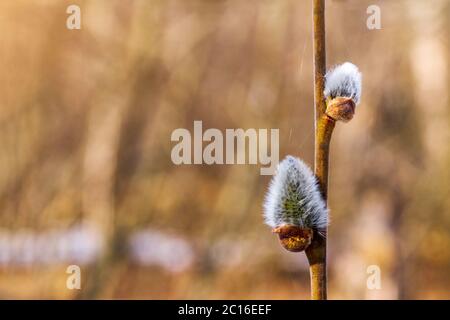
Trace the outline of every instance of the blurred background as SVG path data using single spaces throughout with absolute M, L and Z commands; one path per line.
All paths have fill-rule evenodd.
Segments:
M 0 10 L 0 299 L 35 298 L 240 299 L 309 299 L 309 273 L 305 255 L 286 252 L 262 220 L 262 202 L 271 176 L 260 176 L 260 165 L 174 165 L 171 160 L 171 132 L 179 127 L 193 131 L 193 120 L 203 120 L 203 128 L 280 128 L 280 160 L 290 153 L 313 165 L 313 85 L 311 23 L 311 1 L 163 0 L 2 0 Z M 352 122 L 336 126 L 331 149 L 329 200 L 332 222 L 329 231 L 329 298 L 334 299 L 450 299 L 450 255 L 449 40 L 450 0 L 327 0 L 327 66 L 348 61 L 355 63 L 363 73 L 363 97 Z M 67 7 L 75 3 L 81 7 L 82 30 L 66 29 Z M 73 263 L 81 267 L 81 290 L 66 289 L 67 267 Z M 369 30 L 366 25 L 368 6 L 374 4 L 381 8 L 381 30 Z M 368 266 L 377 265 L 381 271 L 381 290 L 367 290 Z

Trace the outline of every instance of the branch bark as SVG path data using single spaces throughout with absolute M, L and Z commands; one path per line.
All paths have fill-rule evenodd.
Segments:
M 313 40 L 314 62 L 314 83 L 315 123 L 315 160 L 314 171 L 318 181 L 324 200 L 327 201 L 328 177 L 329 148 L 332 134 L 336 122 L 325 114 L 326 106 L 323 91 L 324 93 L 326 65 L 325 26 L 325 0 L 313 0 Z M 310 265 L 311 285 L 311 300 L 323 300 L 327 299 L 327 241 L 326 236 L 328 230 L 315 230 L 311 244 L 306 250 L 306 254 Z

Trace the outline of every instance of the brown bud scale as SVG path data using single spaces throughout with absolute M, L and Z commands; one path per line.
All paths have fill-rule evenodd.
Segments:
M 355 112 L 355 103 L 352 98 L 342 97 L 337 97 L 327 102 L 326 114 L 330 117 L 336 121 L 341 121 L 346 122 L 350 121 L 353 117 Z
M 287 250 L 293 252 L 300 252 L 306 249 L 311 243 L 313 235 L 313 230 L 309 228 L 303 228 L 298 226 L 290 225 L 284 225 L 273 229 L 272 232 L 277 233 L 279 237 L 281 245 Z

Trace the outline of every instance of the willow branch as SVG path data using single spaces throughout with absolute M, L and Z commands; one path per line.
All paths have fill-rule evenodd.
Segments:
M 325 201 L 327 200 L 328 178 L 329 147 L 332 133 L 336 122 L 325 114 L 326 106 L 324 96 L 324 90 L 326 66 L 325 25 L 325 0 L 313 0 L 313 39 L 314 61 L 314 83 L 315 123 L 315 160 L 314 171 L 319 183 L 320 189 Z M 327 263 L 326 254 L 327 244 L 326 237 L 322 236 L 316 229 L 311 245 L 306 250 L 306 254 L 310 265 L 311 285 L 311 299 L 316 300 L 323 300 L 327 299 Z M 320 230 L 322 233 L 327 234 L 326 230 Z

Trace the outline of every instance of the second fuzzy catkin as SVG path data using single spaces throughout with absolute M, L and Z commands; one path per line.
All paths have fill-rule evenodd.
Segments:
M 291 225 L 303 228 L 322 230 L 328 225 L 328 210 L 319 189 L 317 181 L 314 175 L 308 166 L 299 159 L 292 156 L 287 156 L 278 166 L 277 171 L 271 182 L 264 204 L 264 216 L 266 224 L 273 228 L 285 225 Z
M 361 96 L 361 80 L 362 76 L 357 67 L 353 63 L 347 62 L 333 68 L 326 73 L 325 80 L 326 78 L 324 94 L 326 98 L 333 99 L 337 97 L 343 97 L 350 98 L 354 100 L 355 104 L 359 103 Z

